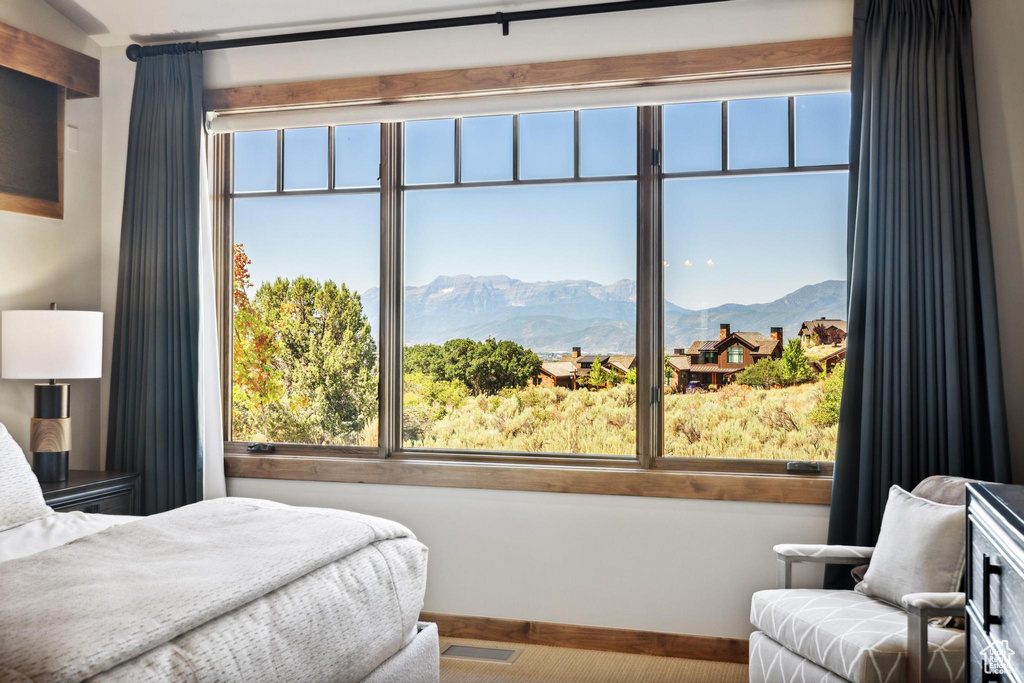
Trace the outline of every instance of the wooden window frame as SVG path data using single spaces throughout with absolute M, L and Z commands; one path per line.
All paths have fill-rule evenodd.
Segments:
M 663 173 L 661 164 L 663 106 L 638 106 L 637 135 L 637 182 L 637 315 L 638 397 L 649 396 L 651 400 L 638 400 L 636 457 L 619 457 L 570 454 L 408 449 L 402 446 L 402 390 L 403 196 L 402 123 L 381 123 L 381 175 L 379 188 L 335 189 L 331 172 L 326 191 L 287 191 L 285 195 L 380 192 L 381 247 L 379 447 L 278 445 L 273 455 L 252 455 L 241 442 L 225 441 L 226 476 L 370 483 L 814 504 L 830 503 L 832 463 L 824 463 L 820 475 L 788 475 L 784 461 L 663 457 L 661 381 L 663 345 L 661 268 L 643 268 L 644 263 L 662 264 L 662 185 L 667 178 L 703 176 L 814 172 L 839 168 L 796 167 L 793 162 L 792 101 L 790 97 L 790 164 L 784 168 L 729 171 L 724 150 L 722 169 L 705 173 Z M 206 92 L 207 108 L 221 112 L 327 104 L 346 104 L 526 92 L 540 87 L 532 74 L 544 74 L 544 89 L 569 89 L 662 83 L 677 80 L 722 80 L 743 76 L 849 70 L 849 38 L 827 40 L 512 67 L 458 71 L 323 82 L 239 88 Z M 232 168 L 232 135 L 218 135 L 211 146 L 215 229 L 218 253 L 219 328 L 221 332 L 225 433 L 230 435 L 231 337 Z M 496 183 L 461 183 L 456 159 L 456 181 L 438 187 L 530 184 L 518 178 L 518 155 L 514 149 L 513 180 Z M 574 177 L 554 182 L 590 182 L 596 179 L 579 177 L 578 149 Z M 280 174 L 277 193 L 242 193 L 242 197 L 282 194 Z M 666 76 L 666 63 L 683 75 Z M 410 191 L 434 187 L 415 184 Z M 366 96 L 376 86 L 377 99 Z M 331 170 L 336 160 L 328 153 Z M 335 127 L 329 126 L 329 145 Z

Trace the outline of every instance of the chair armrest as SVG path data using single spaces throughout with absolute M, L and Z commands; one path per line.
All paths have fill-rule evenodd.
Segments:
M 867 563 L 871 558 L 874 548 L 862 546 L 830 545 L 818 544 L 779 544 L 773 548 L 780 559 L 785 558 L 792 562 L 811 562 L 835 564 L 860 564 Z
M 950 617 L 963 616 L 965 612 L 966 597 L 964 593 L 951 592 L 947 593 L 914 593 L 903 596 L 902 601 L 907 610 L 908 627 L 907 634 L 907 683 L 924 683 L 927 673 L 928 651 L 928 636 L 929 620 L 938 617 Z
M 874 549 L 873 547 L 816 544 L 780 544 L 773 547 L 777 557 L 777 588 L 787 589 L 791 588 L 792 570 L 792 563 L 802 562 L 857 565 L 865 564 L 869 561 Z
M 959 592 L 930 592 L 909 594 L 902 596 L 902 602 L 909 612 L 913 611 L 921 613 L 938 611 L 947 612 L 955 612 L 952 614 L 934 614 L 930 616 L 961 616 L 967 603 L 965 593 Z

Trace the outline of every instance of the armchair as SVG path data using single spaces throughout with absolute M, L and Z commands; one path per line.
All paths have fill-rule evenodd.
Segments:
M 755 592 L 751 605 L 751 622 L 757 629 L 750 638 L 750 683 L 792 681 L 830 683 L 849 681 L 856 683 L 916 683 L 963 680 L 965 639 L 963 630 L 945 626 L 945 618 L 965 615 L 965 593 L 911 593 L 903 596 L 899 606 L 850 590 L 792 589 L 792 566 L 797 563 L 841 564 L 855 566 L 870 564 L 875 548 L 859 546 L 782 544 L 775 546 L 777 589 Z M 933 476 L 915 487 L 914 495 L 945 504 L 963 504 L 966 479 Z

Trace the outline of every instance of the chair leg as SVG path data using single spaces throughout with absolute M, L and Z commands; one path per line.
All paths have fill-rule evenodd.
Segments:
M 788 589 L 792 588 L 792 564 L 789 557 L 777 557 L 777 588 L 782 589 Z
M 907 683 L 924 683 L 928 664 L 928 619 L 919 612 L 909 611 L 908 616 L 907 649 Z

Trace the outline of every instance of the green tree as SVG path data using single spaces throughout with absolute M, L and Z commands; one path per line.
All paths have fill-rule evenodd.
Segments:
M 504 389 L 523 388 L 540 370 L 541 362 L 536 353 L 511 341 L 489 338 L 483 341 L 464 339 L 449 340 L 442 345 L 424 344 L 407 347 L 404 351 L 405 371 L 428 375 L 441 382 L 459 381 L 475 394 L 494 394 Z
M 307 443 L 347 443 L 376 413 L 377 387 L 377 348 L 358 294 L 331 281 L 320 283 L 304 276 L 291 280 L 279 278 L 258 288 L 253 301 L 255 310 L 274 329 L 279 348 L 275 363 L 279 369 L 285 386 L 285 394 L 269 413 L 269 440 Z
M 789 339 L 783 352 L 781 362 L 783 384 L 790 385 L 811 381 L 815 374 L 809 363 L 803 348 L 798 338 Z
M 843 390 L 845 367 L 845 360 L 835 365 L 830 375 L 824 375 L 822 394 L 811 413 L 811 421 L 820 426 L 827 427 L 838 424 Z

